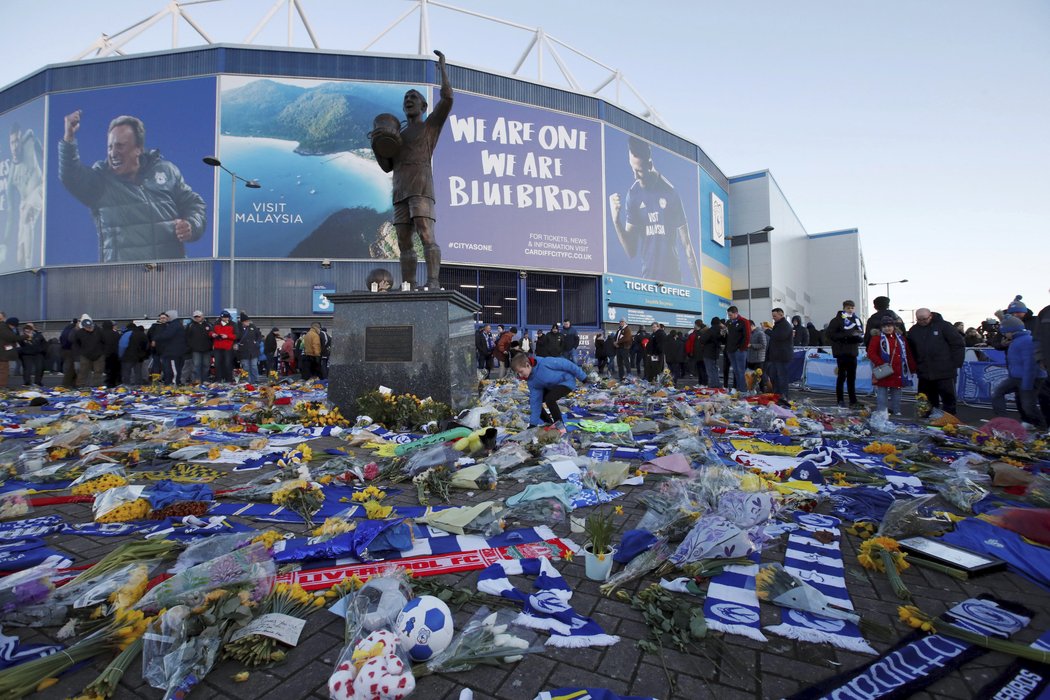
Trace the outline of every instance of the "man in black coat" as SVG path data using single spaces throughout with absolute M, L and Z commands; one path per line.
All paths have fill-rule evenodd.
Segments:
M 944 320 L 940 314 L 932 312 L 927 308 L 920 308 L 915 311 L 916 323 L 909 330 L 907 335 L 909 347 L 917 363 L 918 391 L 926 395 L 931 405 L 954 415 L 956 411 L 956 389 L 957 371 L 963 364 L 965 357 L 965 341 L 952 324 Z
M 485 324 L 476 330 L 474 339 L 475 345 L 477 364 L 477 369 L 486 372 L 486 378 L 490 378 L 492 366 L 492 356 L 494 348 L 494 342 L 491 332 L 491 325 Z
M 93 320 L 89 317 L 81 320 L 80 327 L 73 333 L 73 353 L 78 360 L 77 385 L 81 387 L 96 387 L 102 379 L 105 368 L 105 342 L 101 332 L 95 328 Z
M 773 325 L 770 336 L 766 357 L 768 367 L 772 376 L 773 391 L 781 396 L 781 400 L 785 401 L 789 400 L 790 384 L 788 374 L 788 367 L 794 356 L 794 331 L 792 325 L 786 318 L 783 309 L 778 307 L 772 310 Z
M 802 347 L 809 346 L 810 344 L 809 332 L 807 328 L 802 322 L 801 316 L 797 315 L 792 317 L 792 323 L 794 335 L 794 345 L 797 347 Z
M 185 330 L 178 321 L 172 319 L 172 313 L 164 312 L 158 315 L 158 322 L 151 327 L 151 344 L 155 356 L 159 358 L 162 380 L 166 384 L 183 384 L 182 372 L 183 362 L 187 349 Z
M 722 388 L 723 386 L 718 366 L 718 361 L 722 354 L 722 350 L 726 329 L 720 318 L 714 317 L 711 322 L 711 326 L 702 331 L 698 339 L 701 353 L 701 358 L 704 365 L 706 378 L 705 385 L 713 388 Z
M 201 310 L 194 310 L 192 317 L 192 321 L 186 328 L 185 332 L 187 345 L 192 357 L 192 365 L 194 373 L 193 380 L 200 383 L 208 381 L 210 377 L 213 344 L 212 337 L 212 325 L 205 319 Z
M 666 334 L 661 324 L 653 321 L 649 341 L 644 350 L 644 364 L 645 372 L 644 376 L 647 381 L 655 381 L 658 375 L 662 372 L 664 365 L 664 355 L 666 339 Z
M 826 330 L 827 339 L 830 343 L 837 365 L 836 396 L 839 407 L 844 406 L 844 385 L 848 390 L 850 408 L 856 408 L 858 404 L 856 396 L 856 378 L 858 349 L 864 338 L 864 329 L 862 321 L 855 313 L 855 303 L 851 300 L 847 300 L 842 303 L 842 309 L 829 323 Z
M 148 342 L 145 330 L 133 321 L 129 321 L 126 327 L 120 343 L 123 348 L 120 355 L 122 379 L 123 383 L 129 385 L 141 385 L 143 381 L 143 363 L 149 354 Z M 126 334 L 127 340 L 123 340 Z
M 105 386 L 111 388 L 121 385 L 121 369 L 119 355 L 120 332 L 116 330 L 114 322 L 110 320 L 106 320 L 99 323 L 104 345 L 105 363 Z

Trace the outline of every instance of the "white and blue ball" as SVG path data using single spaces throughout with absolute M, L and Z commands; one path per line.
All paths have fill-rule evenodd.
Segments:
M 444 602 L 434 596 L 424 595 L 409 601 L 398 616 L 396 622 L 396 629 L 400 637 L 400 646 L 414 662 L 425 662 L 448 647 L 452 640 L 454 630 L 452 613 Z

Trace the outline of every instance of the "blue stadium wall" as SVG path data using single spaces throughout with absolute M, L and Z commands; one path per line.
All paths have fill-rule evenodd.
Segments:
M 96 135 L 80 134 L 86 162 L 104 157 L 105 125 L 129 94 L 146 110 L 147 148 L 153 134 L 179 130 L 185 124 L 205 124 L 207 136 L 194 143 L 189 128 L 174 150 L 182 149 L 179 167 L 199 183 L 208 207 L 208 234 L 190 247 L 188 259 L 100 263 L 88 259 L 86 237 L 67 234 L 67 227 L 87 227 L 85 208 L 58 184 L 56 156 L 46 154 L 45 246 L 16 259 L 11 245 L 7 262 L 0 262 L 0 308 L 21 318 L 58 324 L 86 312 L 99 319 L 153 318 L 160 310 L 174 308 L 186 315 L 197 307 L 214 316 L 227 304 L 229 283 L 229 180 L 198 162 L 201 156 L 216 153 L 232 166 L 219 117 L 222 90 L 245 89 L 268 78 L 290 89 L 311 89 L 325 81 L 360 81 L 363 85 L 396 87 L 398 97 L 408 85 L 428 90 L 433 108 L 439 78 L 434 61 L 416 58 L 218 45 L 208 47 L 84 61 L 46 67 L 0 92 L 0 126 L 6 135 L 13 123 L 35 125 L 44 151 L 57 147 L 64 113 L 74 108 L 84 108 L 82 131 L 92 127 Z M 609 324 L 620 306 L 642 314 L 648 309 L 680 326 L 688 315 L 716 316 L 728 303 L 729 249 L 714 235 L 713 226 L 729 231 L 728 179 L 699 146 L 595 97 L 455 65 L 449 67 L 458 109 L 477 103 L 478 115 L 485 115 L 487 97 L 506 102 L 511 118 L 551 114 L 551 122 L 568 133 L 580 125 L 596 124 L 603 145 L 607 134 L 625 133 L 651 142 L 657 169 L 668 172 L 693 169 L 696 183 L 681 187 L 695 203 L 695 250 L 702 272 L 700 280 L 652 280 L 660 302 L 632 294 L 619 299 L 610 290 L 612 276 L 633 273 L 629 262 L 616 262 L 613 247 L 619 245 L 606 211 L 606 180 L 626 170 L 626 154 L 605 152 L 588 220 L 579 236 L 535 245 L 563 249 L 592 247 L 591 261 L 579 264 L 528 255 L 524 244 L 508 247 L 490 228 L 467 239 L 501 241 L 487 247 L 495 262 L 446 260 L 441 281 L 482 303 L 481 321 L 540 328 L 568 316 L 585 328 Z M 366 276 L 376 266 L 388 267 L 399 280 L 396 262 L 341 255 L 275 257 L 251 248 L 257 241 L 248 223 L 237 223 L 236 305 L 254 316 L 292 322 L 324 314 L 316 305 L 319 290 L 364 290 Z M 438 242 L 456 239 L 463 222 L 486 217 L 485 211 L 467 206 L 438 220 Z M 719 225 L 712 220 L 712 194 L 725 207 Z M 166 105 L 154 95 L 181 95 L 179 104 Z M 454 141 L 447 123 L 438 150 Z M 576 155 L 566 149 L 560 160 L 574 168 Z M 249 193 L 238 188 L 238 217 Z M 577 201 L 565 194 L 560 202 L 567 209 Z M 0 218 L 15 216 L 7 200 Z M 210 108 L 196 97 L 214 95 Z M 399 100 L 389 110 L 400 114 Z M 487 246 L 468 242 L 463 248 Z

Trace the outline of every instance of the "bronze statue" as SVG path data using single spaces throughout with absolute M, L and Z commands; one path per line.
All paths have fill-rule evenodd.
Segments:
M 440 100 L 428 117 L 423 119 L 428 106 L 424 96 L 414 89 L 405 93 L 403 105 L 407 123 L 398 132 L 394 131 L 400 124 L 395 115 L 383 114 L 376 117 L 371 137 L 373 151 L 383 172 L 393 172 L 394 224 L 398 239 L 402 279 L 415 288 L 417 258 L 414 248 L 414 231 L 422 241 L 427 271 L 427 280 L 424 286 L 430 289 L 440 289 L 440 272 L 441 252 L 435 238 L 435 196 L 431 161 L 440 133 L 452 107 L 453 91 L 448 78 L 445 57 L 441 51 L 435 51 L 441 76 Z

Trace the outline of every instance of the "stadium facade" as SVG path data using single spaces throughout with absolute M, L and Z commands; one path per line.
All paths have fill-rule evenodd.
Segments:
M 371 157 L 368 138 L 374 116 L 385 111 L 401 116 L 402 95 L 411 87 L 437 102 L 437 62 L 424 57 L 218 45 L 51 65 L 0 91 L 0 128 L 12 138 L 1 169 L 0 306 L 10 314 L 56 326 L 84 313 L 103 319 L 153 318 L 161 309 L 202 310 L 212 317 L 231 305 L 285 327 L 329 314 L 325 293 L 364 290 L 369 271 L 383 266 L 400 278 L 391 220 L 390 181 Z M 807 280 L 819 264 L 775 266 L 776 247 L 764 256 L 749 244 L 751 284 L 742 285 L 737 237 L 769 224 L 784 232 L 784 248 L 804 262 L 813 250 L 798 248 L 798 231 L 776 221 L 783 196 L 768 176 L 729 179 L 698 145 L 593 95 L 472 68 L 449 65 L 456 100 L 434 156 L 437 232 L 443 255 L 442 286 L 459 290 L 482 305 L 479 321 L 539 329 L 568 317 L 584 332 L 626 318 L 633 324 L 657 321 L 682 329 L 719 314 L 746 293 L 757 318 L 769 315 L 755 288 L 768 287 L 767 302 L 782 295 L 787 312 L 807 314 L 816 309 Z M 108 124 L 119 115 L 135 116 L 145 125 L 147 151 L 155 149 L 202 202 L 203 227 L 175 255 L 157 256 L 104 242 L 107 219 L 59 170 L 66 116 L 79 112 L 78 155 L 85 166 L 106 159 Z M 639 198 L 632 163 L 642 142 L 666 191 L 660 197 Z M 237 178 L 201 161 L 215 155 Z M 143 200 L 153 185 L 163 186 L 170 173 L 142 186 Z M 619 201 L 621 235 L 617 234 L 613 198 Z M 851 242 L 864 275 L 858 235 Z M 622 240 L 629 221 L 634 239 Z M 242 187 L 243 180 L 259 182 L 256 189 Z

